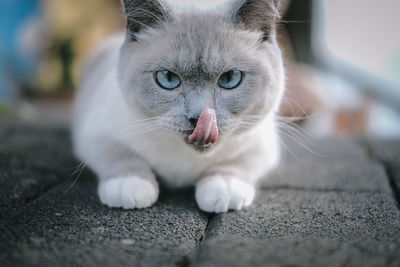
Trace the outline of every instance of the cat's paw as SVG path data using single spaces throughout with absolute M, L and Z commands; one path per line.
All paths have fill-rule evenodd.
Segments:
M 157 199 L 159 194 L 159 190 L 157 185 L 145 179 L 135 176 L 128 176 L 124 177 L 121 177 L 100 181 L 98 191 L 99 196 L 102 203 L 107 205 L 110 207 L 121 207 L 127 209 L 140 208 L 144 208 L 149 207 L 155 203 Z
M 203 211 L 220 213 L 221 212 L 225 212 L 229 209 L 239 210 L 243 207 L 248 206 L 252 203 L 255 195 L 255 191 L 254 187 L 238 179 L 232 178 L 224 178 L 217 176 L 209 177 L 202 180 L 196 185 L 195 197 L 198 205 Z

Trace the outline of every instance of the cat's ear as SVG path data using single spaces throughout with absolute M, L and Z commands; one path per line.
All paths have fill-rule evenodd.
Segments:
M 153 28 L 162 27 L 163 23 L 169 19 L 169 14 L 160 1 L 156 0 L 121 0 L 123 5 L 126 16 L 127 22 L 127 29 L 130 36 L 132 40 L 136 40 L 136 35 L 141 31 L 149 28 Z
M 266 41 L 270 39 L 271 35 L 275 28 L 280 18 L 279 7 L 280 9 L 280 0 L 237 0 L 233 9 L 234 10 L 233 14 L 231 18 L 233 23 L 238 27 L 240 27 L 249 30 L 259 31 L 263 32 L 262 41 Z

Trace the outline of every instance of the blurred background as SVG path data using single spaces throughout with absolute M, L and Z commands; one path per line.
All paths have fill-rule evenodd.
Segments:
M 400 37 L 398 33 L 400 0 L 298 0 L 284 2 L 282 6 L 283 19 L 279 28 L 279 40 L 285 54 L 287 70 L 287 90 L 281 111 L 281 117 L 294 117 L 293 121 L 314 136 L 345 136 L 400 137 Z M 57 123 L 68 123 L 73 96 L 80 79 L 80 74 L 86 59 L 97 45 L 110 34 L 124 28 L 124 18 L 119 0 L 0 0 L 0 117 L 12 117 L 24 120 Z

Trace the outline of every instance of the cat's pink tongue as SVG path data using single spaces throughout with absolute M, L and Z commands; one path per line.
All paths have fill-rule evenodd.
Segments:
M 203 145 L 214 144 L 218 141 L 219 131 L 217 125 L 216 113 L 214 109 L 210 108 L 205 108 L 202 112 L 198 120 L 194 131 L 188 138 L 189 141 L 198 145 Z

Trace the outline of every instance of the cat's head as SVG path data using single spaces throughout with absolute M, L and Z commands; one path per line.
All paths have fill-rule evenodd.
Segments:
M 212 110 L 216 116 L 217 136 L 220 140 L 245 133 L 277 110 L 284 88 L 284 76 L 281 52 L 276 42 L 275 31 L 279 16 L 277 0 L 233 0 L 209 10 L 191 9 L 177 9 L 163 1 L 153 0 L 123 0 L 127 17 L 127 30 L 126 39 L 121 49 L 119 71 L 119 80 L 129 106 L 146 117 L 162 117 L 162 126 L 180 136 L 187 141 L 195 129 L 199 117 L 206 110 Z M 202 148 L 205 142 L 201 143 L 194 148 Z M 207 125 L 207 115 L 201 118 Z

